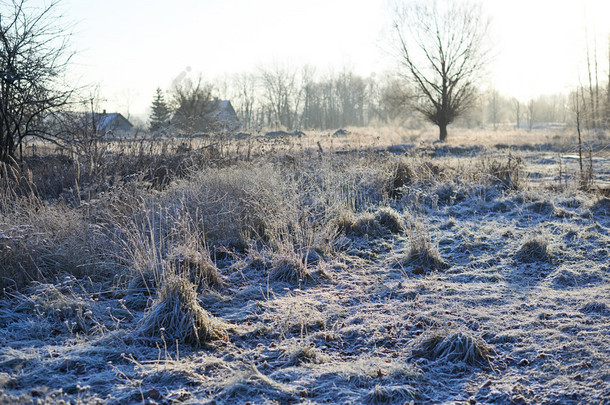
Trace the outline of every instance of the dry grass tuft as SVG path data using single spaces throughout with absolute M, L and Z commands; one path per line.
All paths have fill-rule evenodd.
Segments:
M 375 214 L 375 219 L 381 226 L 385 228 L 392 233 L 400 233 L 404 232 L 406 228 L 404 219 L 397 211 L 390 207 L 383 207 L 378 210 Z
M 404 219 L 397 211 L 390 207 L 383 207 L 374 212 L 365 212 L 361 213 L 357 216 L 352 212 L 347 210 L 343 211 L 336 217 L 334 222 L 339 231 L 348 235 L 363 237 L 363 236 L 378 237 L 382 237 L 392 233 L 400 233 L 404 232 L 406 228 Z
M 524 163 L 522 158 L 513 156 L 512 154 L 509 154 L 507 160 L 504 162 L 496 160 L 492 160 L 484 163 L 484 169 L 488 175 L 490 183 L 493 185 L 504 191 L 514 191 L 519 190 L 523 187 L 524 181 Z
M 288 254 L 282 255 L 279 254 L 274 257 L 272 266 L 269 274 L 269 278 L 274 281 L 293 282 L 299 282 L 312 277 L 302 259 L 293 255 Z
M 212 340 L 225 339 L 227 335 L 221 322 L 209 315 L 205 309 L 198 302 L 196 291 L 196 286 L 186 279 L 181 277 L 176 277 L 165 281 L 158 291 L 158 295 L 151 308 L 144 316 L 138 331 L 142 335 L 149 337 L 161 337 L 173 342 L 185 343 L 197 346 Z
M 422 340 L 414 354 L 433 360 L 441 360 L 449 362 L 463 362 L 469 365 L 489 366 L 495 352 L 493 347 L 489 345 L 483 340 L 465 332 L 457 332 L 449 334 L 445 331 L 436 331 Z
M 407 403 L 411 400 L 419 399 L 421 397 L 413 387 L 406 385 L 399 385 L 387 386 L 377 385 L 364 396 L 364 402 L 370 404 L 374 404 Z
M 524 262 L 550 262 L 554 259 L 549 245 L 549 236 L 545 234 L 538 234 L 540 235 L 531 236 L 527 239 L 524 242 L 514 256 L 515 259 Z
M 231 377 L 224 382 L 224 387 L 216 398 L 221 403 L 245 403 L 252 400 L 254 396 L 262 394 L 266 397 L 275 397 L 280 401 L 267 401 L 270 403 L 292 403 L 297 402 L 298 396 L 295 388 L 289 385 L 278 382 L 269 377 L 258 370 L 255 365 L 251 365 L 248 369 L 233 372 Z
M 314 364 L 322 364 L 329 360 L 328 356 L 324 355 L 321 351 L 317 349 L 313 343 L 293 342 L 287 345 L 283 350 L 282 358 L 285 359 L 285 366 L 291 366 L 305 364 L 309 363 Z
M 202 284 L 206 286 L 220 286 L 224 284 L 219 275 L 217 267 L 212 260 L 208 251 L 202 251 L 186 248 L 173 254 L 171 258 L 171 265 L 175 270 L 177 274 L 188 277 L 194 284 L 198 285 Z
M 389 194 L 391 198 L 398 198 L 402 197 L 404 187 L 412 185 L 415 181 L 415 174 L 412 169 L 410 165 L 403 161 L 399 161 L 394 168 L 394 172 L 391 181 L 392 182 L 390 192 Z
M 356 215 L 351 210 L 347 209 L 343 209 L 337 213 L 335 217 L 332 222 L 337 229 L 339 233 L 348 234 L 352 231 L 354 224 L 356 221 Z
M 32 281 L 54 280 L 65 275 L 85 276 L 96 276 L 96 269 L 103 264 L 100 259 L 107 247 L 99 226 L 87 223 L 85 215 L 61 203 L 47 204 L 35 197 L 30 197 L 7 201 L 0 201 L 0 293 L 4 288 L 18 290 Z M 1 200 L 7 196 L 0 196 Z
M 451 266 L 442 258 L 436 246 L 432 241 L 430 233 L 426 226 L 417 223 L 411 225 L 409 235 L 409 248 L 406 255 L 398 258 L 397 263 L 400 267 L 407 266 L 416 266 L 415 274 L 423 273 L 427 270 L 447 269 Z
M 378 237 L 383 234 L 383 230 L 380 225 L 376 219 L 374 213 L 366 212 L 359 215 L 351 226 L 346 233 L 356 236 L 367 236 Z
M 606 314 L 610 313 L 610 310 L 606 304 L 602 302 L 593 301 L 586 304 L 580 308 L 580 311 L 584 313 L 589 313 Z
M 610 216 L 610 197 L 601 197 L 594 203 L 591 209 L 593 215 L 597 218 L 602 218 Z
M 27 295 L 19 295 L 22 299 L 15 309 L 16 311 L 20 311 L 24 310 L 33 311 L 43 317 L 51 320 L 64 322 L 67 319 L 75 319 L 83 316 L 84 313 L 90 309 L 90 302 L 75 292 L 75 287 L 76 280 L 72 277 L 68 276 L 63 281 L 56 284 L 56 285 L 44 283 L 35 283 L 30 287 Z

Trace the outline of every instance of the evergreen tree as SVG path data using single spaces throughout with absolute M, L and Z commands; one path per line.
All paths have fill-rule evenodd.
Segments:
M 163 93 L 161 89 L 157 88 L 151 107 L 151 114 L 149 120 L 149 127 L 150 131 L 157 131 L 164 128 L 168 126 L 170 117 L 170 109 L 165 101 Z

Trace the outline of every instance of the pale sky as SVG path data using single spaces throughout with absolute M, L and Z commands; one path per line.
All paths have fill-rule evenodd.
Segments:
M 395 68 L 397 63 L 386 53 L 390 16 L 389 0 L 138 0 L 62 0 L 65 20 L 77 22 L 71 45 L 79 52 L 71 69 L 80 84 L 98 84 L 103 99 L 102 106 L 108 110 L 139 115 L 147 113 L 156 87 L 169 88 L 173 79 L 189 67 L 191 74 L 200 73 L 207 79 L 255 70 L 258 66 L 270 66 L 275 63 L 297 67 L 307 63 L 322 72 L 350 65 L 357 73 L 366 76 Z M 492 36 L 496 57 L 490 69 L 489 84 L 504 94 L 526 100 L 537 95 L 565 91 L 577 83 L 585 65 L 585 25 L 591 42 L 597 33 L 601 78 L 607 78 L 608 60 L 608 35 L 610 31 L 610 0 L 484 0 L 483 5 L 492 20 Z

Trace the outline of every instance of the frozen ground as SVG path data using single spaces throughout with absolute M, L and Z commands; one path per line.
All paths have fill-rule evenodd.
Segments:
M 217 265 L 226 284 L 200 295 L 201 306 L 228 324 L 228 337 L 200 348 L 164 339 L 142 339 L 136 333 L 149 301 L 146 290 L 120 291 L 91 281 L 68 278 L 56 284 L 36 284 L 29 292 L 0 301 L 0 403 L 40 402 L 167 403 L 455 403 L 573 404 L 610 402 L 610 198 L 578 191 L 553 191 L 547 186 L 503 194 L 494 187 L 463 187 L 456 184 L 409 191 L 391 205 L 413 226 L 371 234 L 350 234 L 337 240 L 335 255 L 311 258 L 312 278 L 296 282 L 272 281 L 265 263 L 244 253 L 217 257 Z M 573 173 L 576 161 L 553 153 L 532 151 L 522 154 L 532 182 L 559 185 L 559 160 Z M 427 239 L 447 266 L 409 260 L 409 251 L 416 239 Z M 607 181 L 610 175 L 608 159 L 594 162 L 599 178 Z M 466 152 L 455 158 L 471 159 Z

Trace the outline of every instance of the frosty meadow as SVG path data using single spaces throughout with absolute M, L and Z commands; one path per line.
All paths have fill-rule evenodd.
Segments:
M 83 4 L 13 0 L 0 2 L 0 404 L 362 404 L 601 404 L 610 403 L 610 111 L 610 59 L 592 25 L 588 25 L 580 83 L 552 94 L 519 98 L 487 85 L 484 78 L 495 52 L 487 5 L 465 1 L 404 1 L 389 10 L 387 43 L 397 66 L 383 74 L 363 75 L 349 67 L 326 73 L 309 65 L 297 68 L 277 63 L 211 80 L 189 68 L 146 90 L 150 107 L 145 119 L 110 101 L 103 86 L 75 85 L 71 41 L 80 37 L 63 24 L 60 11 L 76 12 Z M 157 2 L 134 13 L 135 2 L 122 6 L 112 32 L 123 32 L 122 18 L 133 17 L 131 28 L 145 31 L 138 19 L 159 11 Z M 194 4 L 189 13 L 215 16 L 229 26 L 221 5 L 213 1 Z M 372 11 L 355 0 L 348 11 L 354 17 Z M 183 11 L 165 7 L 167 22 Z M 295 5 L 295 16 L 308 14 L 308 8 Z M 121 60 L 125 76 L 130 75 L 130 61 Z M 259 7 L 268 12 L 271 0 L 264 0 Z M 146 64 L 155 72 L 163 62 Z M 275 5 L 278 17 L 287 6 Z

